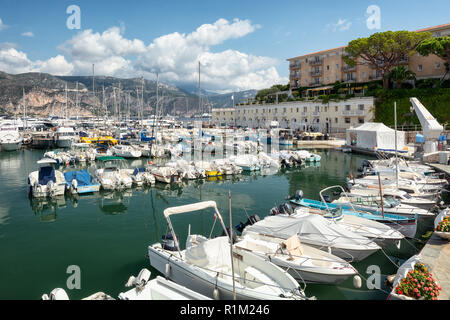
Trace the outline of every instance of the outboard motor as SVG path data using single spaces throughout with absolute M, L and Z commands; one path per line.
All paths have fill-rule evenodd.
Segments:
M 252 225 L 257 222 L 260 221 L 260 217 L 256 214 L 249 217 L 246 223 L 243 223 L 241 222 L 235 227 L 238 232 L 242 233 L 246 226 L 251 225 Z
M 279 214 L 279 212 L 278 207 L 274 207 L 270 210 L 269 215 L 274 216 Z
M 303 191 L 301 190 L 297 190 L 294 195 L 287 197 L 286 200 L 296 200 L 298 201 L 302 199 L 303 197 Z
M 175 251 L 178 249 L 175 247 L 175 243 L 172 234 L 169 233 L 162 236 L 162 242 L 161 240 L 162 248 L 165 250 L 171 251 Z
M 285 203 L 279 206 L 279 213 L 281 214 L 285 214 L 290 215 L 294 213 L 294 211 L 292 207 L 289 203 Z

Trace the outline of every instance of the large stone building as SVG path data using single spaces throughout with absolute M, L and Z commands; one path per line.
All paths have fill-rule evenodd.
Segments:
M 361 97 L 346 100 L 336 101 L 331 101 L 324 104 L 320 100 L 314 101 L 299 101 L 287 102 L 276 104 L 258 104 L 240 105 L 233 108 L 224 108 L 212 109 L 212 121 L 217 126 L 237 126 L 255 128 L 268 128 L 272 121 L 277 121 L 282 128 L 300 129 L 303 131 L 314 131 L 334 133 L 339 132 L 345 132 L 345 129 L 356 126 L 363 123 L 373 121 L 374 117 L 374 97 Z
M 362 64 L 362 60 L 359 58 L 357 65 L 353 67 L 346 65 L 343 58 L 346 54 L 345 50 L 346 46 L 336 48 L 317 52 L 288 59 L 290 71 L 290 84 L 292 89 L 303 87 L 315 87 L 332 84 L 338 81 L 345 83 L 354 83 L 365 82 L 382 79 L 375 69 L 367 64 Z M 434 55 L 424 56 L 417 54 L 409 57 L 405 56 L 399 63 L 415 73 L 417 79 L 432 78 L 442 77 L 445 73 L 445 61 Z M 433 36 L 437 37 L 450 35 L 450 23 L 429 28 L 418 30 L 415 32 L 431 32 Z

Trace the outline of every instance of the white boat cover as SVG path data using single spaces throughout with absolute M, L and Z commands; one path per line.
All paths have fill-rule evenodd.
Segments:
M 374 244 L 371 240 L 347 230 L 336 224 L 329 224 L 327 220 L 321 216 L 315 215 L 309 215 L 307 216 L 294 218 L 282 216 L 269 216 L 253 225 L 246 227 L 243 232 L 243 236 L 247 232 L 253 232 L 278 237 L 283 239 L 287 239 L 296 234 L 298 234 L 301 240 L 311 242 L 320 245 L 324 245 L 328 246 L 334 244 L 339 244 L 352 247 L 359 246 L 366 246 L 369 244 Z
M 185 254 L 186 262 L 201 267 L 213 270 L 220 268 L 232 266 L 231 265 L 230 246 L 228 237 L 220 237 L 212 239 L 208 239 L 202 236 L 196 235 L 192 235 L 188 237 L 187 241 Z
M 164 215 L 166 218 L 174 214 L 179 214 L 188 212 L 197 211 L 203 210 L 209 208 L 214 208 L 215 212 L 218 213 L 218 211 L 217 206 L 215 201 L 203 201 L 205 202 L 200 202 L 181 206 L 173 207 L 168 208 L 164 210 Z

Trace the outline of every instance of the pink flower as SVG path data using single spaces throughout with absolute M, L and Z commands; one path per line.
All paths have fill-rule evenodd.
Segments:
M 417 294 L 418 290 L 417 287 L 416 289 L 415 287 L 414 292 L 416 292 Z

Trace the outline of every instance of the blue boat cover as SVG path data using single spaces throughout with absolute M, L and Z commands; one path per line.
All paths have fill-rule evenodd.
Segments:
M 79 170 L 81 171 L 65 172 L 64 174 L 66 182 L 70 185 L 71 185 L 71 183 L 74 179 L 77 180 L 79 186 L 87 186 L 92 184 L 91 181 L 91 175 L 85 170 Z
M 56 182 L 55 171 L 55 170 L 53 167 L 49 166 L 47 167 L 41 167 L 39 171 L 38 177 L 38 181 L 40 185 L 45 185 L 50 181 Z
M 136 168 L 133 173 L 134 177 L 135 176 L 139 173 L 141 172 L 145 172 L 147 170 L 144 168 Z

